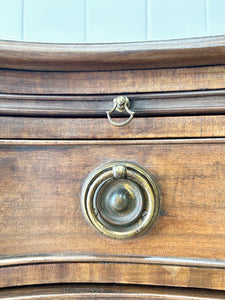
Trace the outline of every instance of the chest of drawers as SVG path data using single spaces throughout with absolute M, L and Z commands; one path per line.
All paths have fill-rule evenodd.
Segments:
M 225 66 L 225 37 L 150 43 L 99 45 L 55 45 L 0 42 L 0 176 L 0 298 L 5 299 L 81 299 L 89 298 L 172 299 L 224 299 L 225 280 Z

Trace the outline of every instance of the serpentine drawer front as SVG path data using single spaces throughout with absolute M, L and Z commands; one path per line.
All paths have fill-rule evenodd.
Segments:
M 224 37 L 195 40 L 192 48 L 189 40 L 162 45 L 157 43 L 116 45 L 110 51 L 107 45 L 99 45 L 99 49 L 91 54 L 86 50 L 96 46 L 86 46 L 69 51 L 68 45 L 37 45 L 0 42 L 0 177 L 0 299 L 31 299 L 42 298 L 70 299 L 90 297 L 117 297 L 160 299 L 200 299 L 225 299 L 225 115 L 225 65 L 225 41 Z

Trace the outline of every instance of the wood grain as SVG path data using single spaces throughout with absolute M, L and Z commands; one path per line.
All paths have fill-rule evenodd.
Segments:
M 87 95 L 88 94 L 93 94 L 143 93 L 158 92 L 179 91 L 208 90 L 223 89 L 225 80 L 225 66 L 221 66 L 186 68 L 178 68 L 143 70 L 131 70 L 125 71 L 77 72 L 36 72 L 8 70 L 0 69 L 0 93 L 25 94 L 47 94 L 51 95 L 56 94 L 60 95 L 79 94 Z
M 140 69 L 153 68 L 195 66 L 224 64 L 225 39 L 223 35 L 219 37 L 209 37 L 168 41 L 129 43 L 113 44 L 51 44 L 31 43 L 4 41 L 0 41 L 0 68 L 13 69 L 39 70 L 54 71 L 52 70 L 63 71 L 82 71 Z
M 78 284 L 74 285 L 70 284 L 63 284 L 59 285 L 49 285 L 34 287 L 26 287 L 6 289 L 0 291 L 1 299 L 10 300 L 21 299 L 19 300 L 32 299 L 56 299 L 64 300 L 71 299 L 111 299 L 140 299 L 163 300 L 163 299 L 170 300 L 174 300 L 178 299 L 187 300 L 191 299 L 195 300 L 220 300 L 225 299 L 225 297 L 223 293 L 219 291 L 200 290 L 192 289 L 161 288 L 153 287 L 119 285 L 110 285 L 104 284 L 100 285 L 86 284 Z
M 41 256 L 2 258 L 0 262 L 0 278 L 1 280 L 0 287 L 6 287 L 39 284 L 72 283 L 119 283 L 172 286 L 191 287 L 225 290 L 225 280 L 224 267 L 225 261 L 215 260 L 191 259 L 159 257 L 109 256 L 86 256 L 61 254 L 57 256 L 45 255 Z
M 21 116 L 34 116 L 81 117 L 106 117 L 106 111 L 111 110 L 113 102 L 113 98 L 117 95 L 75 95 L 30 95 L 0 94 L 0 115 Z M 135 116 L 165 116 L 203 114 L 221 114 L 225 113 L 225 90 L 212 90 L 210 91 L 181 92 L 133 94 L 126 94 L 130 101 L 130 109 L 135 112 Z M 117 116 L 124 115 L 123 113 L 117 114 Z
M 224 294 L 214 290 L 225 290 L 225 184 L 225 116 L 225 62 L 224 58 L 225 42 L 224 37 L 191 40 L 174 41 L 169 44 L 162 42 L 107 45 L 53 45 L 0 42 L 0 238 L 0 286 L 5 288 L 25 285 L 81 283 L 155 285 L 210 289 L 215 291 L 155 289 L 150 290 L 146 287 L 141 287 L 132 294 L 132 287 L 123 287 L 124 294 L 117 288 L 91 292 L 87 295 L 81 289 L 78 293 L 72 288 L 65 297 L 66 288 L 38 287 L 23 289 L 0 290 L 0 298 L 5 290 L 5 299 L 24 299 L 26 293 L 28 298 L 65 299 L 78 297 L 125 297 L 129 299 L 131 295 L 138 300 L 140 295 L 149 299 L 224 299 Z M 160 216 L 152 228 L 140 237 L 123 241 L 107 238 L 94 230 L 87 224 L 81 210 L 80 194 L 83 181 L 96 166 L 113 161 L 126 161 L 136 163 L 150 172 L 158 183 L 161 194 Z M 105 117 L 105 111 L 111 107 L 112 97 L 119 94 L 129 96 L 136 115 L 130 124 L 123 128 L 113 127 Z
M 164 286 L 205 288 L 210 289 L 225 290 L 225 269 L 174 266 L 170 266 L 138 264 L 98 263 L 81 263 L 62 263 L 54 264 L 54 263 L 30 265 L 23 265 L 5 268 L 0 268 L 0 287 L 5 287 L 29 285 L 68 283 L 111 283 L 134 284 L 153 285 Z
M 172 117 L 140 118 L 134 117 L 131 123 L 123 127 L 116 127 L 111 124 L 107 118 L 85 118 L 85 122 L 82 118 L 48 118 L 44 117 L 40 118 L 36 117 L 0 117 L 0 138 L 13 139 L 98 139 L 136 139 L 169 138 L 182 138 L 193 137 L 197 138 L 202 137 L 225 137 L 225 115 L 213 116 L 198 116 Z M 118 121 L 122 121 L 122 119 L 117 119 Z
M 172 141 L 150 142 L 143 141 L 140 143 L 123 141 L 118 143 L 92 142 L 55 142 L 29 141 L 1 142 L 1 183 L 0 188 L 1 198 L 0 233 L 1 237 L 0 246 L 2 256 L 17 256 L 62 253 L 71 253 L 78 255 L 136 256 L 187 257 L 192 258 L 225 259 L 224 248 L 225 244 L 224 233 L 224 170 L 225 166 L 224 155 L 224 140 L 206 144 L 204 140 L 199 143 L 186 143 L 181 140 L 177 143 Z M 120 160 L 136 162 L 153 174 L 160 187 L 162 197 L 161 216 L 155 226 L 139 238 L 123 241 L 109 239 L 95 232 L 86 222 L 82 214 L 80 206 L 80 190 L 83 181 L 94 168 L 103 163 Z

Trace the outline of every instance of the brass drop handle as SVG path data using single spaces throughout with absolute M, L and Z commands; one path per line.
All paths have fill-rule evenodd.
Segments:
M 137 165 L 125 162 L 113 162 L 108 164 L 100 166 L 91 173 L 86 180 L 83 186 L 81 195 L 83 212 L 90 225 L 100 232 L 112 238 L 122 239 L 132 237 L 140 234 L 152 225 L 158 216 L 160 200 L 159 191 L 156 183 L 151 174 Z
M 120 96 L 113 99 L 114 104 L 113 108 L 109 111 L 106 112 L 109 122 L 115 126 L 119 127 L 124 126 L 130 122 L 132 120 L 135 113 L 130 110 L 129 111 L 130 102 L 128 98 L 124 96 Z M 130 115 L 128 119 L 125 121 L 118 123 L 117 123 L 112 120 L 111 115 L 115 110 L 119 112 L 123 112 L 125 111 Z

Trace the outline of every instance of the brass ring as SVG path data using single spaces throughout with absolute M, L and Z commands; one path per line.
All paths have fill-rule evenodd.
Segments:
M 82 189 L 81 199 L 83 212 L 90 225 L 100 232 L 111 238 L 123 239 L 132 237 L 142 233 L 153 224 L 157 217 L 159 212 L 160 196 L 158 186 L 150 173 L 138 166 L 127 162 L 114 162 L 109 164 L 103 165 L 94 170 L 88 177 L 85 182 Z M 110 207 L 111 203 L 112 195 L 116 196 L 120 195 L 117 189 L 122 189 L 122 193 L 129 194 L 125 203 L 129 207 L 125 208 L 123 206 L 119 207 L 119 210 Z M 115 167 L 122 172 L 118 174 L 115 174 Z M 114 217 L 118 223 L 112 221 Z M 114 194 L 110 195 L 108 194 L 113 191 Z M 102 204 L 102 212 L 100 208 Z M 106 214 L 107 218 L 103 215 Z M 133 196 L 129 198 L 131 194 Z
M 119 127 L 124 126 L 129 123 L 130 123 L 134 116 L 135 112 L 133 112 L 129 109 L 130 103 L 129 99 L 127 97 L 123 96 L 120 96 L 113 99 L 114 104 L 113 108 L 109 111 L 106 112 L 109 122 L 115 126 Z M 126 120 L 122 122 L 118 123 L 112 120 L 111 115 L 115 110 L 119 112 L 123 112 L 125 111 L 129 114 L 129 118 Z

